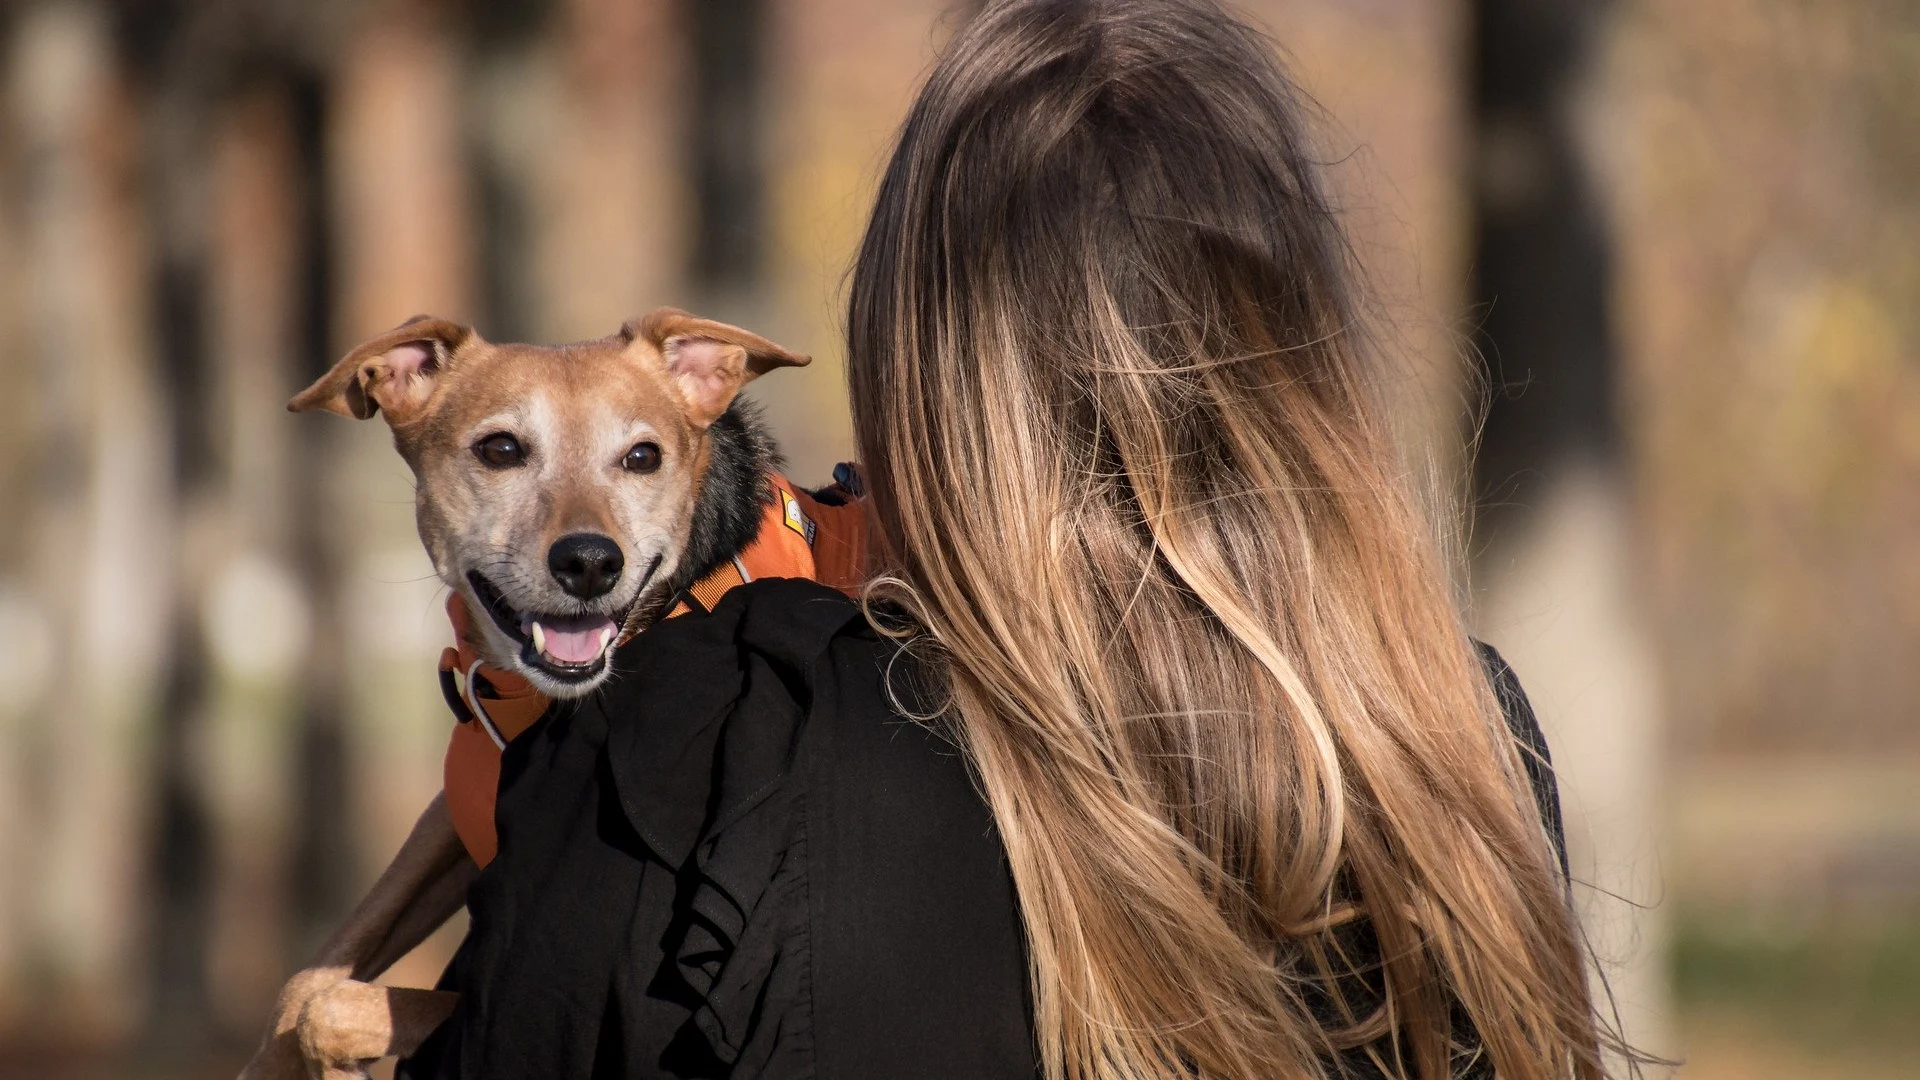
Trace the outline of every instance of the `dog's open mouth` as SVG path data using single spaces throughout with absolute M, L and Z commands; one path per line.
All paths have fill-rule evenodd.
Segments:
M 500 630 L 521 645 L 521 661 L 562 682 L 585 682 L 600 674 L 624 621 L 626 612 L 569 614 L 524 612 L 514 609 L 487 578 L 473 570 L 466 575 L 476 597 Z M 646 577 L 650 578 L 660 559 L 656 558 Z

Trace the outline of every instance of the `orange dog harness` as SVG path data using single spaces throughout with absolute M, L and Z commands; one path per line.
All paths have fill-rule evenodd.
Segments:
M 461 594 L 453 593 L 446 604 L 457 646 L 443 650 L 439 663 L 442 690 L 456 719 L 443 766 L 446 803 L 455 831 L 477 865 L 485 867 L 497 853 L 494 811 L 504 747 L 543 716 L 550 702 L 520 675 L 484 664 L 472 643 L 479 637 Z M 768 473 L 768 500 L 755 538 L 744 551 L 689 587 L 665 618 L 712 608 L 731 588 L 759 578 L 806 577 L 851 593 L 864 578 L 867 551 L 864 509 L 851 498 L 841 502 L 821 501 L 777 474 Z M 857 483 L 848 465 L 835 471 L 842 490 L 853 496 Z

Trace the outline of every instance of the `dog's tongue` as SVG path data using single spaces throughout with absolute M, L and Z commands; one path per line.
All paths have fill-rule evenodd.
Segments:
M 551 660 L 570 665 L 580 665 L 590 663 L 599 657 L 615 633 L 615 624 L 610 618 L 603 616 L 544 616 L 532 622 L 531 634 L 538 650 Z

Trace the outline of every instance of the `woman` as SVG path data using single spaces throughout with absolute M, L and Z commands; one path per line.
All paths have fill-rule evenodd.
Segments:
M 552 715 L 510 748 L 500 800 L 500 855 L 474 888 L 460 1011 L 411 1070 L 465 1076 L 1056 1077 L 1601 1076 L 1600 1041 L 1560 863 L 1556 803 L 1537 729 L 1508 670 L 1466 636 L 1389 444 L 1356 325 L 1345 245 L 1309 159 L 1295 98 L 1264 41 L 1210 5 L 1138 0 L 1041 0 L 992 6 L 960 33 L 917 100 L 886 174 L 854 274 L 849 327 L 851 389 L 881 568 L 863 608 L 801 581 L 739 588 L 711 614 L 657 626 L 622 652 L 627 675 L 597 701 Z

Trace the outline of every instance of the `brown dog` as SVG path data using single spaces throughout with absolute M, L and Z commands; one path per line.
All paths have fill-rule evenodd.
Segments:
M 417 481 L 416 522 L 435 569 L 475 615 L 473 648 L 495 669 L 520 675 L 547 697 L 578 697 L 605 680 L 614 642 L 645 625 L 690 583 L 747 546 L 758 528 L 763 475 L 774 465 L 773 443 L 734 399 L 745 383 L 770 370 L 809 362 L 752 333 L 664 308 L 600 340 L 551 347 L 484 342 L 470 327 L 422 316 L 361 345 L 288 404 L 292 411 L 322 409 L 362 420 L 381 412 Z M 373 889 L 311 963 L 285 985 L 263 1044 L 242 1074 L 243 1080 L 361 1077 L 378 1057 L 410 1054 L 451 1012 L 456 995 L 368 983 L 457 911 L 477 869 L 456 836 L 442 795 L 434 799 Z

